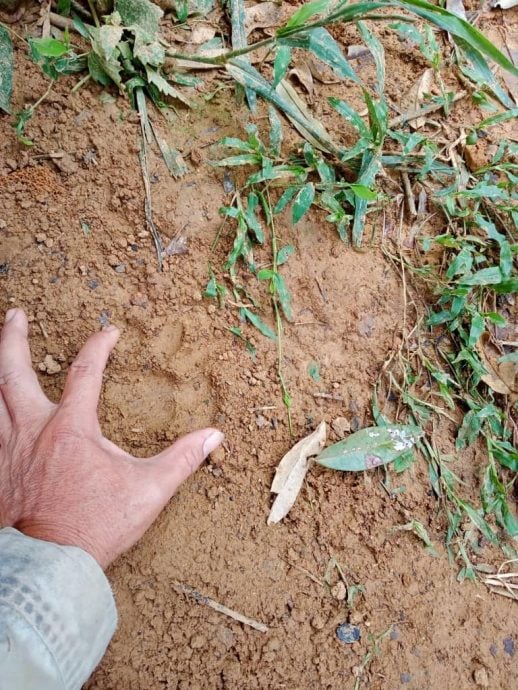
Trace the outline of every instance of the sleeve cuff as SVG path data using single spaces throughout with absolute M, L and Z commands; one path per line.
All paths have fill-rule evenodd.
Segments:
M 0 529 L 0 679 L 0 690 L 27 687 L 56 690 L 79 690 L 101 659 L 116 628 L 117 616 L 113 595 L 108 581 L 99 565 L 89 554 L 77 547 L 63 546 L 29 537 L 12 528 Z

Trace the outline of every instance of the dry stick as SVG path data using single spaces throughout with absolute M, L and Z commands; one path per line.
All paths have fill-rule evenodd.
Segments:
M 401 175 L 403 183 L 404 191 L 408 209 L 410 215 L 414 218 L 417 216 L 417 211 L 414 197 L 409 176 L 407 172 L 403 171 L 402 170 Z
M 313 397 L 342 402 L 344 397 L 338 394 L 322 392 L 320 393 L 313 393 Z
M 404 124 L 409 121 L 430 113 L 437 111 L 444 107 L 444 104 L 440 103 L 434 103 L 420 108 L 408 111 L 389 120 L 389 128 L 391 128 Z M 468 94 L 465 90 L 454 95 L 452 102 L 454 103 L 462 99 Z
M 76 31 L 71 19 L 62 16 L 54 12 L 50 12 L 49 17 L 50 23 L 57 28 L 65 30 L 66 29 Z
M 231 609 L 200 593 L 196 590 L 189 586 L 173 580 L 172 585 L 177 592 L 185 594 L 193 598 L 197 603 L 208 606 L 216 611 L 253 628 L 254 629 L 260 632 L 267 632 L 268 628 L 265 624 L 258 622 Z

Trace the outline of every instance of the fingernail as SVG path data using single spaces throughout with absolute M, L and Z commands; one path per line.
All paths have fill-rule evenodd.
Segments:
M 109 333 L 112 332 L 117 331 L 118 329 L 115 325 L 111 324 L 103 328 L 103 332 Z
M 16 315 L 18 311 L 18 309 L 14 308 L 10 309 L 6 312 L 5 320 L 5 323 L 7 323 L 13 319 Z
M 205 458 L 212 452 L 220 445 L 224 438 L 224 434 L 219 431 L 214 431 L 204 442 L 202 451 Z

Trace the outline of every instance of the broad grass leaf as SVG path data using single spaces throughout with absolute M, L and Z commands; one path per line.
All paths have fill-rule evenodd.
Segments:
M 287 187 L 279 199 L 276 205 L 273 210 L 274 214 L 278 214 L 282 212 L 290 202 L 296 194 L 298 188 L 294 186 L 289 186 L 291 187 Z
M 358 21 L 358 28 L 361 35 L 374 59 L 376 67 L 376 80 L 375 89 L 379 96 L 383 97 L 385 82 L 385 55 L 383 45 L 375 35 L 371 33 L 364 22 Z
M 313 183 L 308 183 L 300 189 L 295 198 L 292 209 L 292 220 L 293 224 L 297 224 L 309 209 L 315 197 L 315 188 Z
M 346 471 L 362 471 L 390 463 L 402 454 L 408 451 L 422 437 L 423 433 L 419 427 L 408 425 L 388 425 L 383 427 L 371 427 L 363 429 L 349 436 L 344 440 L 330 446 L 320 453 L 316 460 L 320 464 L 331 469 Z
M 335 97 L 331 97 L 327 100 L 331 106 L 337 112 L 356 129 L 361 138 L 368 140 L 372 137 L 368 127 L 361 116 L 346 102 Z
M 246 16 L 244 0 L 229 0 L 231 25 L 232 31 L 232 46 L 233 50 L 239 50 L 247 47 Z M 245 85 L 245 93 L 250 110 L 255 112 L 256 106 L 256 91 Z M 244 62 L 249 62 L 249 58 L 245 56 L 241 58 Z
M 259 154 L 253 153 L 246 153 L 228 157 L 212 163 L 213 166 L 218 167 L 228 167 L 246 165 L 255 165 L 260 164 L 261 158 Z
M 270 151 L 273 156 L 280 156 L 282 143 L 282 127 L 280 119 L 275 108 L 270 105 L 268 109 L 268 113 L 270 126 Z
M 380 168 L 380 156 L 372 151 L 366 150 L 363 155 L 360 173 L 357 180 L 357 184 L 369 188 L 373 186 L 377 174 Z M 355 209 L 352 230 L 352 239 L 355 246 L 359 247 L 362 241 L 365 223 L 365 218 L 369 201 L 357 197 L 355 203 Z
M 272 276 L 272 278 L 283 313 L 288 321 L 293 321 L 293 314 L 291 306 L 291 297 L 285 281 L 282 275 L 277 273 Z
M 253 325 L 265 336 L 275 341 L 277 340 L 277 336 L 269 326 L 263 322 L 261 318 L 256 314 L 252 312 L 247 308 L 241 308 L 240 311 L 241 316 L 249 321 Z
M 490 440 L 490 451 L 500 464 L 514 472 L 518 472 L 518 450 L 508 442 L 504 441 L 496 441 Z
M 314 145 L 326 151 L 340 155 L 340 150 L 332 141 L 321 123 L 310 115 L 293 88 L 284 79 L 275 88 L 251 65 L 236 58 L 228 61 L 225 65 L 226 69 L 237 82 L 256 91 L 260 95 L 275 106 L 285 114 L 304 137 Z
M 13 76 L 14 71 L 13 48 L 11 39 L 9 33 L 4 27 L 0 25 L 0 109 L 7 113 L 11 113 L 10 106 L 10 101 L 12 92 Z
M 325 423 L 323 420 L 314 432 L 301 440 L 283 456 L 277 468 L 270 491 L 277 494 L 268 518 L 268 524 L 275 524 L 285 517 L 293 505 L 301 488 L 309 466 L 309 458 L 318 454 L 325 444 L 327 432 Z
M 273 70 L 274 74 L 273 85 L 275 88 L 285 76 L 291 59 L 291 47 L 282 44 L 277 47 Z
M 258 204 L 258 196 L 253 192 L 248 195 L 247 204 L 244 215 L 248 227 L 254 234 L 256 239 L 260 244 L 264 244 L 264 232 L 256 215 L 256 208 Z
M 114 8 L 120 15 L 122 22 L 125 27 L 136 25 L 142 29 L 151 39 L 157 36 L 159 29 L 160 21 L 164 13 L 157 5 L 147 0 L 115 0 Z
M 425 0 L 395 0 L 386 4 L 393 7 L 397 6 L 407 9 L 454 36 L 462 39 L 475 49 L 489 57 L 496 63 L 510 72 L 518 76 L 518 69 L 483 33 L 467 22 L 439 6 L 433 5 Z
M 281 46 L 287 46 L 301 48 L 311 51 L 314 55 L 331 68 L 340 77 L 345 78 L 349 78 L 358 84 L 361 81 L 345 57 L 340 46 L 327 30 L 321 27 L 317 27 L 290 37 L 279 38 L 278 40 Z
M 285 29 L 291 29 L 302 26 L 307 20 L 313 16 L 326 12 L 330 4 L 330 0 L 313 0 L 312 2 L 308 2 L 303 5 L 291 15 L 284 27 L 281 27 L 281 31 Z

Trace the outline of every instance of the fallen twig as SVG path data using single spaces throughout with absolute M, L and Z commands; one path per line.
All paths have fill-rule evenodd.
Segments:
M 183 584 L 173 580 L 172 585 L 177 592 L 185 594 L 193 598 L 197 603 L 208 606 L 214 610 L 257 630 L 261 632 L 268 632 L 268 627 L 264 624 L 256 621 L 227 607 L 204 595 L 188 585 Z
M 491 592 L 505 597 L 513 599 L 518 601 L 518 571 L 512 572 L 502 572 L 503 568 L 510 563 L 514 563 L 518 565 L 518 559 L 512 559 L 503 563 L 500 567 L 497 573 L 490 575 L 483 580 L 484 584 L 486 584 Z
M 409 121 L 439 110 L 444 107 L 444 103 L 433 103 L 417 109 L 410 110 L 389 120 L 389 128 L 391 128 L 404 124 Z M 462 99 L 467 95 L 467 91 L 462 91 L 453 96 L 452 103 L 454 103 Z

